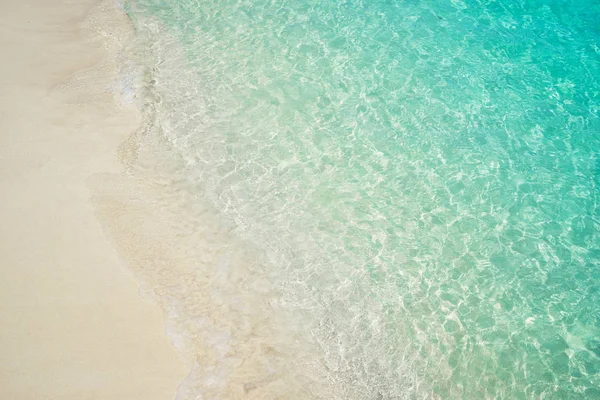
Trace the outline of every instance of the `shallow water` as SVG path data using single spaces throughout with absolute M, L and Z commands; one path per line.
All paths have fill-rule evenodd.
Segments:
M 270 398 L 395 399 L 400 398 L 493 399 L 600 399 L 600 156 L 600 3 L 593 1 L 293 1 L 191 1 L 132 0 L 126 5 L 146 54 L 148 99 L 145 107 L 165 145 L 182 160 L 171 172 L 181 189 L 208 201 L 227 226 L 219 229 L 252 249 L 252 261 L 238 261 L 245 273 L 232 274 L 230 264 L 189 261 L 191 267 L 206 272 L 207 283 L 170 296 L 170 312 L 203 322 L 198 334 L 221 354 L 198 359 L 183 398 L 231 398 L 231 381 L 244 385 L 240 395 Z M 213 306 L 187 314 L 183 304 L 210 287 Z M 247 381 L 239 369 L 262 371 Z M 243 335 L 235 321 L 249 322 Z M 224 243 L 202 244 L 204 251 Z M 220 322 L 206 322 L 217 312 Z M 241 348 L 251 340 L 255 350 Z

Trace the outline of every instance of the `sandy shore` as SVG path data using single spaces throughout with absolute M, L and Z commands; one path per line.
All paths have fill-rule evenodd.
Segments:
M 105 39 L 82 24 L 96 2 L 88 0 L 49 2 L 41 0 L 0 1 L 0 183 L 0 399 L 172 399 L 186 372 L 183 361 L 166 338 L 162 310 L 140 298 L 137 285 L 121 262 L 115 250 L 105 236 L 91 204 L 88 183 L 90 176 L 100 173 L 118 173 L 122 168 L 115 156 L 117 147 L 140 123 L 136 111 L 119 108 L 108 90 L 117 73 L 104 48 Z

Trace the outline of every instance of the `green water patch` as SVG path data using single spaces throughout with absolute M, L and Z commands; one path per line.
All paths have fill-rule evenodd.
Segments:
M 600 146 L 600 7 L 596 2 L 428 1 L 323 2 L 136 0 L 130 9 L 141 33 L 157 38 L 152 48 L 158 59 L 154 72 L 159 99 L 158 115 L 166 134 L 189 163 L 189 180 L 239 227 L 241 234 L 264 249 L 274 263 L 269 278 L 281 289 L 282 300 L 294 304 L 314 321 L 307 333 L 325 349 L 314 356 L 353 391 L 355 398 L 427 398 L 432 392 L 443 398 L 480 399 L 595 398 L 600 384 L 599 331 L 600 210 L 599 206 Z M 400 390 L 408 357 L 423 384 Z M 166 35 L 182 50 L 182 58 L 171 57 Z

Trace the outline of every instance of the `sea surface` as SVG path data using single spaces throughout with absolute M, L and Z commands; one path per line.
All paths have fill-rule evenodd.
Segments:
M 144 55 L 144 114 L 170 151 L 182 160 L 176 173 L 190 197 L 207 203 L 224 222 L 229 236 L 253 250 L 252 262 L 236 261 L 246 272 L 223 259 L 208 269 L 206 259 L 193 268 L 205 269 L 203 284 L 169 295 L 169 312 L 180 320 L 172 335 L 187 344 L 194 369 L 180 390 L 179 399 L 524 399 L 600 399 L 600 3 L 596 0 L 319 0 L 129 0 L 125 5 L 137 31 L 137 46 Z M 210 295 L 194 300 L 202 290 Z

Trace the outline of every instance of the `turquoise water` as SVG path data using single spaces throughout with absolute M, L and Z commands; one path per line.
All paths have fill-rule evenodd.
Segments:
M 185 179 L 235 225 L 239 236 L 254 243 L 270 260 L 264 277 L 274 289 L 265 296 L 265 304 L 285 304 L 287 315 L 278 329 L 304 333 L 304 351 L 280 361 L 305 398 L 376 399 L 421 398 L 470 399 L 600 399 L 600 2 L 582 1 L 389 1 L 135 0 L 128 4 L 131 17 L 152 52 L 150 67 L 155 116 L 165 136 L 186 162 Z M 307 360 L 315 367 L 309 375 L 296 361 Z

